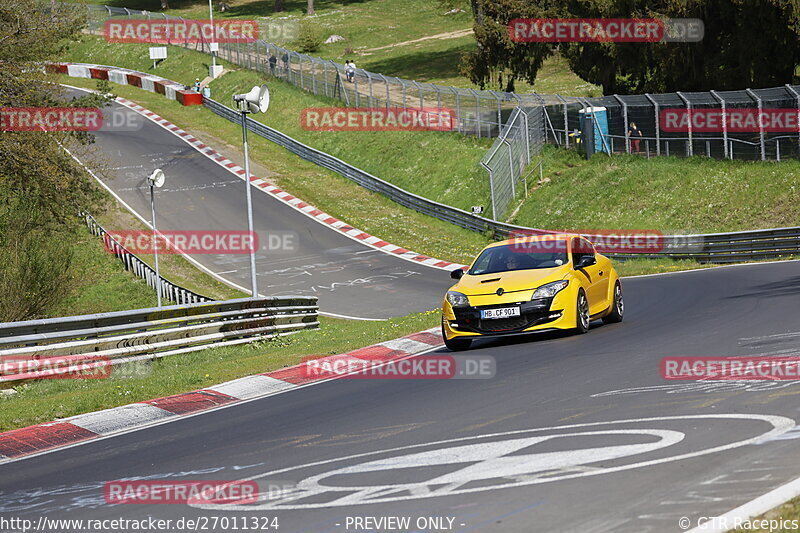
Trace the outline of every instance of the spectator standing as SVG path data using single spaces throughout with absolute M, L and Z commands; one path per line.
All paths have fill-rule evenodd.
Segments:
M 629 126 L 628 135 L 630 140 L 631 148 L 631 153 L 640 153 L 640 143 L 643 136 L 641 130 L 639 130 L 635 123 L 631 122 Z
M 288 52 L 284 52 L 282 59 L 284 71 L 284 73 L 288 73 L 289 67 L 289 59 Z
M 273 54 L 272 53 L 268 59 L 270 71 L 274 77 L 276 73 L 277 57 Z
M 346 78 L 348 82 L 351 82 L 352 80 L 353 71 L 349 60 L 346 60 L 345 65 L 345 72 Z
M 196 78 L 193 89 L 196 92 L 201 92 L 201 82 L 199 78 Z

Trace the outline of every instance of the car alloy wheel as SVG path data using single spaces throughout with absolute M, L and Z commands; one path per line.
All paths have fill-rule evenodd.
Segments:
M 613 300 L 611 310 L 608 315 L 603 318 L 604 323 L 617 323 L 622 321 L 624 310 L 624 303 L 622 291 L 619 281 L 616 281 L 614 289 Z
M 589 329 L 590 318 L 588 301 L 586 297 L 585 292 L 581 289 L 578 294 L 577 301 L 577 331 L 580 333 L 586 333 Z

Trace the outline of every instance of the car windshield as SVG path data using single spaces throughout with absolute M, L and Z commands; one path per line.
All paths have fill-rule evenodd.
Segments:
M 517 270 L 540 269 L 557 267 L 567 263 L 567 254 L 563 251 L 548 252 L 544 251 L 528 252 L 509 245 L 488 248 L 482 252 L 468 273 L 472 275 L 480 275 Z

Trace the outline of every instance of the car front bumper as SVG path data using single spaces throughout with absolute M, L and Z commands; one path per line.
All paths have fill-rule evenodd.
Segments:
M 460 337 L 494 337 L 554 329 L 571 329 L 576 327 L 575 295 L 568 288 L 549 299 L 540 299 L 522 302 L 453 308 L 445 299 L 443 306 L 443 330 L 448 339 Z M 520 306 L 520 316 L 496 319 L 481 319 L 480 310 L 494 308 L 511 307 Z

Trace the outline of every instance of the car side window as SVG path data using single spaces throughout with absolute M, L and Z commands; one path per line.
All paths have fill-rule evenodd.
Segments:
M 577 264 L 583 256 L 595 256 L 595 251 L 592 244 L 586 239 L 575 237 L 572 241 L 572 258 L 573 264 Z
M 582 245 L 585 251 L 584 255 L 594 256 L 595 254 L 595 250 L 593 246 L 589 241 L 585 239 L 581 239 Z
M 489 264 L 490 259 L 493 254 L 489 253 L 489 251 L 486 251 L 479 256 L 471 270 L 475 274 L 480 274 L 488 270 Z

